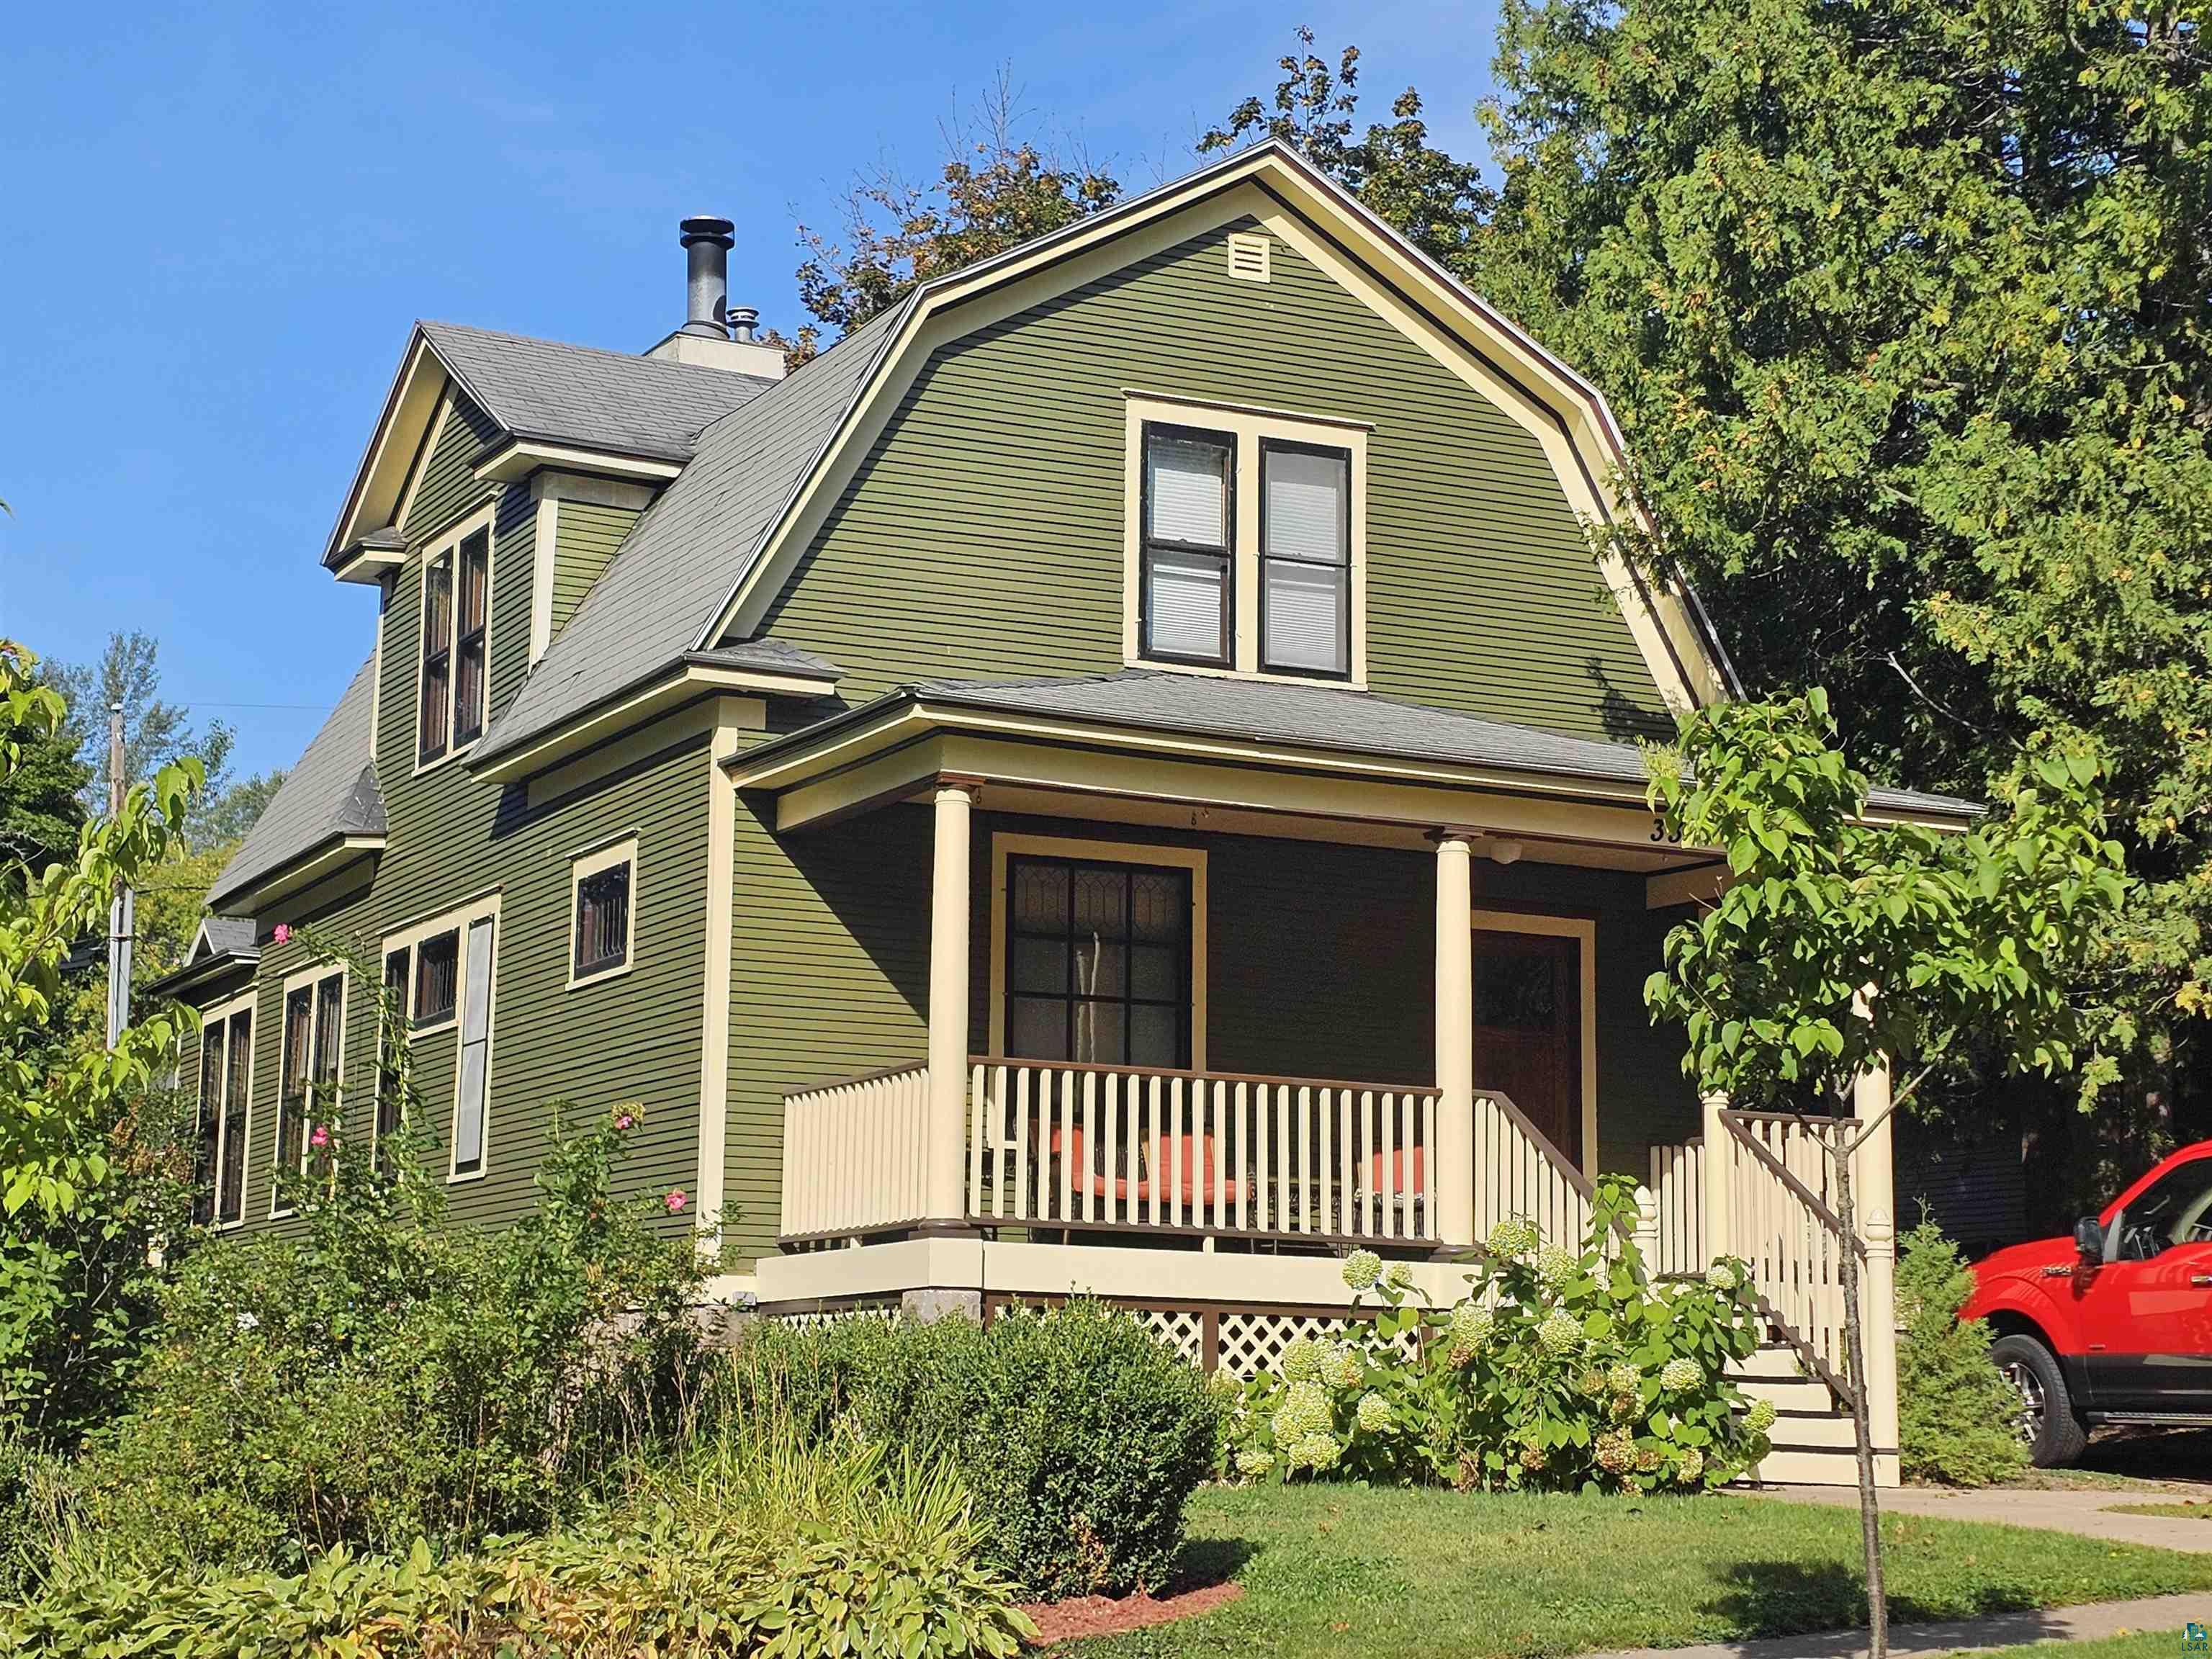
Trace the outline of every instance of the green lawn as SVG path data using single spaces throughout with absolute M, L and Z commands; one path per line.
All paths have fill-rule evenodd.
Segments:
M 2126 1515 L 2208 1520 L 2212 1520 L 2212 1503 L 2181 1501 L 2166 1502 L 2149 1501 L 2138 1503 L 2124 1503 L 2105 1505 L 2106 1512 Z
M 1531 1656 L 1832 1630 L 1863 1622 L 1854 1510 L 1728 1497 L 1631 1500 L 1305 1487 L 1202 1492 L 1191 1506 L 1191 1576 L 1200 1583 L 1233 1575 L 1246 1589 L 1241 1600 L 1206 1618 L 1081 1645 L 1079 1659 L 1161 1659 L 1212 1654 L 1434 1659 L 1439 1655 Z M 1895 1516 L 1885 1520 L 1893 1619 L 1902 1621 L 2212 1588 L 2212 1559 L 1996 1526 Z
M 2000 1649 L 1975 1650 L 1972 1659 L 2186 1659 L 2182 1646 L 2183 1632 L 2178 1630 L 2140 1632 L 2080 1643 L 2050 1642 Z

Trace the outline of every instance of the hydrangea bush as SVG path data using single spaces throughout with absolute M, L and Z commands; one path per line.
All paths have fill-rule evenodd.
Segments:
M 1355 1251 L 1345 1262 L 1345 1282 L 1377 1313 L 1338 1337 L 1295 1340 L 1284 1351 L 1279 1370 L 1243 1384 L 1229 1406 L 1224 1474 L 1247 1482 L 1328 1478 L 1462 1487 L 1691 1492 L 1731 1479 L 1765 1456 L 1775 1412 L 1769 1402 L 1747 1402 L 1726 1372 L 1759 1344 L 1759 1320 L 1736 1264 L 1717 1261 L 1702 1279 L 1653 1285 L 1626 1231 L 1634 1212 L 1632 1182 L 1611 1176 L 1599 1182 L 1589 1232 L 1580 1251 L 1542 1241 L 1527 1220 L 1502 1221 L 1476 1257 L 1465 1296 L 1447 1309 L 1427 1306 L 1401 1264 L 1387 1271 L 1372 1252 Z

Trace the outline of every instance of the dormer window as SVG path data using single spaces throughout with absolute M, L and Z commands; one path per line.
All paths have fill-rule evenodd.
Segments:
M 1248 678 L 1297 677 L 1364 685 L 1366 424 L 1321 416 L 1132 393 L 1127 398 L 1129 471 L 1125 657 L 1131 664 Z
M 482 735 L 486 720 L 491 526 L 488 511 L 428 548 L 422 562 L 421 663 L 418 730 L 418 767 L 426 767 L 466 747 Z

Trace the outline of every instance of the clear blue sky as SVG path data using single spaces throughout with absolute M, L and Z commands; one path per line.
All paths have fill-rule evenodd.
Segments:
M 431 317 L 620 349 L 641 349 L 683 319 L 678 216 L 710 210 L 738 221 L 732 295 L 788 330 L 796 323 L 794 225 L 827 223 L 853 171 L 884 157 L 920 175 L 940 155 L 939 126 L 1008 69 L 1039 129 L 1064 135 L 1134 189 L 1188 170 L 1194 137 L 1245 92 L 1269 88 L 1296 23 L 1310 23 L 1324 47 L 1363 46 L 1363 118 L 1379 118 L 1408 82 L 1422 87 L 1439 141 L 1462 154 L 1482 154 L 1471 106 L 1488 88 L 1495 4 L 1192 4 L 785 8 L 540 4 L 129 7 L 94 28 L 73 6 L 31 6 L 15 17 L 1 69 L 0 492 L 0 633 L 61 659 L 93 656 L 112 628 L 140 628 L 160 637 L 167 693 L 238 727 L 242 771 L 291 763 L 371 641 L 373 591 L 331 582 L 317 561 L 415 317 Z

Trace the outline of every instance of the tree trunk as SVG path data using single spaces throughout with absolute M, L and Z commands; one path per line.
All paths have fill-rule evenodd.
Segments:
M 1853 1419 L 1869 1626 L 1869 1659 L 1887 1659 L 1887 1611 L 1864 1346 L 1857 1237 L 1850 1158 L 1858 1138 L 1841 1124 L 1830 1146 L 1836 1173 L 1837 1212 L 1842 1229 L 1839 1262 L 1846 1339 L 1847 1382 Z

